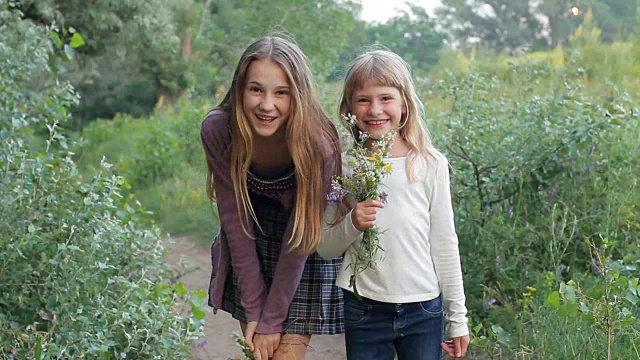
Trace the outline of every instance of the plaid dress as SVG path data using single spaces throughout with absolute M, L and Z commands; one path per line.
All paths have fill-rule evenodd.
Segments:
M 316 252 L 307 258 L 301 279 L 289 309 L 288 317 L 283 324 L 284 333 L 297 334 L 335 334 L 344 332 L 343 301 L 341 290 L 333 284 L 340 269 L 341 259 L 325 261 Z M 277 179 L 261 179 L 249 172 L 248 179 L 249 194 L 259 225 L 253 225 L 258 256 L 266 287 L 270 288 L 279 256 L 284 235 L 292 209 L 287 209 L 282 205 L 279 196 L 283 190 L 295 186 L 294 170 Z M 240 294 L 237 284 L 237 280 L 232 267 L 225 282 L 222 309 L 239 321 L 247 322 L 240 300 Z

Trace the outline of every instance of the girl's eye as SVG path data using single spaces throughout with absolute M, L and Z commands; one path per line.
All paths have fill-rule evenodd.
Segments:
M 261 91 L 262 90 L 258 87 L 256 86 L 252 86 L 247 89 L 251 92 L 256 92 L 256 93 Z
M 357 99 L 356 102 L 360 103 L 364 103 L 368 102 L 368 99 L 364 98 L 359 98 L 361 99 Z
M 388 101 L 393 100 L 393 97 L 391 96 L 385 96 L 381 99 L 384 101 Z
M 275 93 L 278 95 L 288 95 L 289 93 L 289 91 L 287 90 L 280 90 Z

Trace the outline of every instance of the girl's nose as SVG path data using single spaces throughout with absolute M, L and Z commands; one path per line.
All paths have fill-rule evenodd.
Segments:
M 372 101 L 369 108 L 370 115 L 377 116 L 381 114 L 382 112 L 382 108 L 380 103 L 376 101 Z
M 274 107 L 274 103 L 273 99 L 270 95 L 266 94 L 260 103 L 259 106 L 260 110 L 265 111 L 269 111 L 273 109 Z

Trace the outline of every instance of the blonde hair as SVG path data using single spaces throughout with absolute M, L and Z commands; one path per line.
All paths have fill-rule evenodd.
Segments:
M 248 221 L 249 215 L 257 224 L 258 221 L 250 200 L 247 185 L 247 173 L 249 169 L 253 147 L 253 135 L 251 126 L 243 111 L 242 98 L 248 67 L 255 60 L 268 59 L 280 65 L 287 76 L 291 92 L 291 112 L 286 123 L 286 140 L 295 168 L 295 172 L 297 192 L 293 228 L 288 244 L 290 249 L 298 248 L 305 253 L 312 253 L 320 243 L 322 234 L 322 219 L 325 208 L 328 183 L 323 180 L 332 174 L 324 174 L 325 163 L 332 160 L 335 165 L 333 172 L 340 173 L 340 146 L 336 129 L 328 116 L 321 106 L 312 81 L 312 75 L 306 57 L 292 39 L 280 33 L 260 38 L 248 47 L 241 56 L 235 71 L 231 87 L 219 107 L 228 111 L 231 119 L 231 178 L 240 216 Z M 208 164 L 207 193 L 211 199 L 215 199 L 215 193 L 211 166 L 216 164 Z M 327 153 L 325 142 L 330 142 L 331 152 Z M 249 233 L 243 222 L 244 233 Z
M 431 137 L 424 123 L 424 107 L 417 94 L 411 75 L 410 65 L 395 53 L 385 49 L 375 48 L 362 53 L 353 60 L 346 74 L 339 110 L 341 114 L 349 113 L 352 108 L 353 94 L 366 86 L 389 86 L 398 89 L 401 95 L 406 111 L 401 122 L 399 136 L 406 141 L 410 148 L 407 161 L 407 175 L 411 181 L 419 180 L 414 170 L 416 161 L 433 154 L 434 148 L 432 144 Z M 345 124 L 350 127 L 352 132 L 357 133 L 357 129 L 353 126 Z

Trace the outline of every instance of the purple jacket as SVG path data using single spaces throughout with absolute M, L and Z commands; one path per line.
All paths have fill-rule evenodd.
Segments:
M 291 214 L 285 233 L 279 258 L 271 287 L 267 289 L 260 268 L 253 232 L 253 224 L 242 219 L 239 214 L 230 174 L 231 135 L 228 112 L 220 109 L 214 109 L 208 113 L 201 125 L 201 138 L 208 162 L 212 165 L 220 224 L 221 229 L 212 247 L 213 272 L 209 292 L 209 304 L 216 309 L 221 308 L 225 282 L 231 265 L 237 277 L 241 298 L 247 321 L 258 321 L 256 332 L 265 334 L 282 332 L 284 322 L 287 317 L 289 308 L 301 278 L 307 257 L 296 250 L 288 251 L 288 240 L 292 233 L 295 210 L 295 188 L 285 190 L 291 194 L 284 194 L 283 198 L 294 199 Z M 317 160 L 324 163 L 324 183 L 325 193 L 329 192 L 335 164 L 330 144 L 326 141 L 324 145 L 325 153 L 324 159 Z M 241 224 L 242 220 L 251 236 L 245 234 Z

